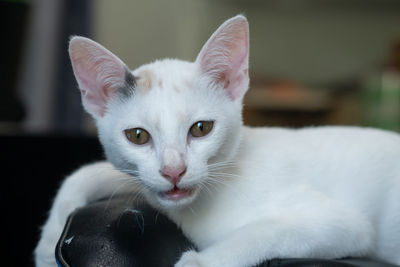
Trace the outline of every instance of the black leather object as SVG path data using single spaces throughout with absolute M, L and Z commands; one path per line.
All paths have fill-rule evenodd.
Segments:
M 194 247 L 175 225 L 164 216 L 144 203 L 132 205 L 122 198 L 110 201 L 106 200 L 95 203 L 79 209 L 71 214 L 56 248 L 56 258 L 59 266 L 66 267 L 157 267 L 172 267 L 183 252 Z M 356 266 L 375 267 L 394 267 L 394 265 L 387 264 L 366 259 L 323 260 L 319 259 L 273 259 L 256 266 L 259 267 L 293 267 L 352 267 Z
M 79 209 L 70 215 L 56 249 L 56 257 L 60 266 L 89 267 L 100 266 L 109 267 L 170 266 L 177 261 L 183 252 L 191 247 L 191 243 L 183 235 L 176 225 L 147 205 L 143 204 L 138 205 L 134 208 L 123 199 L 98 202 L 84 208 Z

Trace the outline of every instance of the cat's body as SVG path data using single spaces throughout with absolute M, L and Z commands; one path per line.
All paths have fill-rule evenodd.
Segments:
M 108 159 L 118 170 L 108 163 L 100 163 L 84 167 L 68 178 L 59 191 L 35 253 L 37 266 L 55 266 L 53 255 L 54 247 L 69 212 L 93 200 L 123 191 L 140 192 L 152 205 L 165 213 L 182 228 L 185 233 L 199 248 L 200 252 L 186 252 L 176 266 L 250 266 L 267 258 L 286 257 L 309 257 L 338 258 L 348 256 L 373 256 L 389 262 L 400 264 L 400 138 L 398 134 L 372 129 L 337 127 L 310 128 L 295 130 L 276 128 L 243 128 L 241 116 L 242 99 L 248 85 L 247 61 L 248 55 L 248 37 L 247 22 L 243 16 L 237 16 L 224 23 L 205 45 L 194 63 L 175 60 L 158 61 L 144 66 L 130 73 L 121 61 L 101 46 L 85 38 L 77 37 L 71 41 L 70 52 L 75 74 L 81 89 L 84 106 L 96 118 L 100 138 Z
M 336 127 L 325 127 L 294 130 L 274 128 L 243 128 L 245 138 L 234 161 L 235 168 L 226 167 L 222 172 L 233 173 L 234 177 L 223 180 L 221 185 L 206 193 L 188 209 L 183 212 L 169 212 L 172 219 L 182 226 L 184 231 L 200 248 L 204 249 L 251 224 L 258 221 L 264 225 L 268 238 L 263 237 L 263 231 L 257 230 L 258 242 L 267 247 L 272 243 L 275 250 L 271 257 L 326 257 L 328 250 L 331 258 L 340 258 L 353 249 L 366 252 L 370 248 L 371 255 L 385 260 L 399 263 L 400 258 L 400 203 L 399 199 L 400 185 L 400 163 L 395 167 L 395 161 L 400 155 L 400 139 L 398 135 L 371 129 Z M 313 246 L 313 242 L 322 242 L 314 249 L 307 252 L 309 246 Z M 231 255 L 237 245 L 235 242 L 226 253 Z M 286 223 L 292 226 L 298 233 L 288 230 Z M 305 239 L 301 236 L 303 231 L 309 236 Z M 290 254 L 285 250 L 292 245 Z M 299 235 L 296 246 L 295 235 Z M 249 251 L 250 256 L 256 251 Z

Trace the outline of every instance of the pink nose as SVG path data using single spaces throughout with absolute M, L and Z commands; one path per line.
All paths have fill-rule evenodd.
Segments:
M 169 181 L 174 185 L 176 185 L 180 181 L 182 176 L 185 174 L 186 170 L 186 166 L 184 165 L 183 165 L 179 167 L 174 167 L 164 166 L 160 171 L 161 175 Z

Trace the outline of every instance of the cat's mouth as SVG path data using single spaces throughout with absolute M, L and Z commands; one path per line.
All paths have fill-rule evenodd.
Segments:
M 177 201 L 188 197 L 191 196 L 194 190 L 193 188 L 178 188 L 176 185 L 174 188 L 168 191 L 162 192 L 159 193 L 159 196 L 164 199 L 169 200 Z

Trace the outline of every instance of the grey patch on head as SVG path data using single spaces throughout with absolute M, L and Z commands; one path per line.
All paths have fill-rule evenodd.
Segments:
M 128 98 L 132 96 L 133 96 L 137 84 L 136 82 L 137 78 L 127 69 L 126 68 L 125 75 L 125 85 L 118 90 L 119 95 L 124 98 Z

